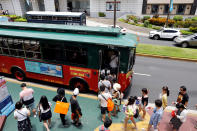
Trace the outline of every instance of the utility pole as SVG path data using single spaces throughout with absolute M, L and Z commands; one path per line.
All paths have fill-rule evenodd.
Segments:
M 113 26 L 115 29 L 116 25 L 116 0 L 114 0 L 114 26 Z
M 173 9 L 173 0 L 170 0 L 170 2 L 167 16 L 165 28 L 166 27 L 168 26 L 168 22 L 170 14 Z

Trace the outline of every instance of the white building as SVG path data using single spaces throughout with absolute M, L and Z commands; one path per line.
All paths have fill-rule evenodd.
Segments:
M 98 17 L 99 12 L 101 12 L 105 14 L 107 18 L 112 18 L 113 16 L 114 4 L 114 0 L 0 0 L 0 11 L 2 7 L 3 10 L 8 10 L 9 14 L 24 15 L 26 11 L 34 10 L 35 11 L 67 11 L 80 12 L 85 11 L 92 17 Z M 148 15 L 160 14 L 161 15 L 166 15 L 169 7 L 170 0 L 117 0 L 117 17 L 121 16 L 125 14 L 132 14 L 137 16 Z M 174 0 L 174 7 L 172 12 L 170 13 L 173 15 L 197 15 L 197 0 Z

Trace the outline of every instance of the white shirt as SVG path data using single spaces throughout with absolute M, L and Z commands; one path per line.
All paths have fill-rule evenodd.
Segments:
M 45 111 L 40 103 L 39 107 L 39 111 L 41 111 L 41 113 L 45 113 L 49 111 L 51 108 L 46 109 Z M 50 107 L 51 107 L 52 104 L 49 102 L 48 102 Z
M 136 109 L 138 108 L 134 103 L 133 105 L 129 105 L 127 106 L 128 112 L 127 110 L 126 115 L 130 115 L 128 116 L 132 115 L 135 115 L 136 113 Z
M 27 108 L 22 108 L 21 110 L 17 110 L 17 108 L 14 112 L 14 117 L 18 118 L 17 119 L 17 121 L 22 121 L 26 119 L 28 115 L 29 110 L 28 112 Z
M 177 119 L 178 118 L 182 121 L 180 122 L 185 122 L 186 121 L 187 111 L 185 108 L 181 113 L 180 115 L 177 115 Z
M 101 94 L 99 94 L 98 99 L 100 100 L 101 107 L 107 107 L 107 101 L 106 100 L 108 100 L 109 98 L 112 98 L 112 96 L 109 93 L 101 93 Z M 103 96 L 106 98 L 104 99 Z M 102 95 L 104 95 L 102 96 Z M 107 99 L 105 100 L 105 99 Z M 102 94 L 102 95 L 101 95 Z
M 118 57 L 116 55 L 112 55 L 111 57 L 110 66 L 112 68 L 117 68 L 118 62 Z

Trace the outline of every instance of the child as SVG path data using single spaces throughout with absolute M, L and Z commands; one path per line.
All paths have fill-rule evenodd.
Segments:
M 109 111 L 108 110 L 107 105 L 107 101 L 110 97 L 111 100 L 112 96 L 108 93 L 110 92 L 106 93 L 105 91 L 105 87 L 103 84 L 100 88 L 101 93 L 99 94 L 98 98 L 100 102 L 101 108 L 102 120 L 104 123 L 105 119 L 106 115 L 105 117 L 106 111 L 108 114 L 108 116 L 111 120 L 111 115 Z
M 59 94 L 57 95 L 53 98 L 53 100 L 54 102 L 59 101 L 67 103 L 67 98 L 66 100 L 64 88 L 58 88 L 57 93 Z M 66 126 L 65 114 L 60 114 L 60 116 L 63 126 Z
M 162 106 L 162 101 L 158 99 L 159 100 L 155 100 L 155 105 L 156 107 L 153 111 L 153 113 L 150 119 L 147 131 L 151 131 L 150 130 L 153 125 L 154 129 L 155 130 L 159 130 L 158 127 L 163 114 L 163 109 L 161 108 Z
M 162 104 L 163 110 L 167 107 L 168 103 L 167 98 L 169 95 L 169 91 L 167 86 L 164 86 L 162 89 Z
M 111 121 L 107 116 L 104 123 L 104 125 L 100 126 L 99 131 L 111 131 L 108 129 L 111 125 L 112 123 L 112 119 Z
M 130 98 L 129 96 L 128 103 L 126 105 L 125 116 L 124 127 L 125 131 L 127 130 L 127 129 L 128 120 L 130 119 L 134 125 L 135 126 L 134 129 L 137 129 L 137 127 L 136 123 L 134 119 L 134 115 L 136 114 L 136 110 L 138 109 L 136 105 L 135 104 L 135 99 L 132 95 Z
M 71 110 L 72 114 L 71 115 L 71 119 L 73 120 L 73 124 L 77 125 L 75 126 L 80 126 L 81 124 L 79 120 L 79 119 L 82 115 L 81 109 L 77 100 L 77 96 L 79 95 L 79 89 L 77 88 L 75 88 L 73 92 L 73 94 L 70 99 L 71 106 Z
M 118 109 L 119 109 L 118 106 L 120 106 L 120 94 L 119 89 L 121 88 L 120 84 L 116 83 L 113 85 L 113 90 L 114 88 L 112 99 L 114 103 L 114 107 L 113 114 L 111 115 L 116 116 Z
M 139 113 L 142 109 L 143 113 L 143 115 L 141 119 L 142 120 L 144 120 L 146 114 L 146 110 L 145 109 L 148 104 L 148 90 L 145 88 L 142 89 L 142 94 L 141 103 L 142 103 L 139 107 Z
M 46 96 L 42 96 L 39 103 L 38 107 L 39 111 L 39 115 L 41 115 L 41 120 L 43 121 L 44 127 L 45 127 L 47 131 L 51 131 L 49 129 L 51 126 L 51 119 L 52 115 L 51 108 L 51 103 L 49 103 L 47 97 Z M 48 120 L 48 124 L 47 122 Z

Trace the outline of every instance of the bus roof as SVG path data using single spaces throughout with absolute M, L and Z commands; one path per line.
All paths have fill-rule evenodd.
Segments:
M 85 13 L 83 12 L 59 12 L 45 11 L 29 11 L 25 13 L 28 15 L 38 15 L 43 16 L 41 15 L 54 16 L 52 15 L 57 16 L 79 16 Z
M 7 36 L 18 37 L 26 39 L 31 38 L 36 39 L 53 40 L 66 41 L 75 42 L 79 42 L 92 44 L 101 45 L 111 45 L 123 47 L 136 47 L 137 43 L 138 43 L 136 38 L 134 35 L 130 34 L 126 34 L 124 35 L 122 34 L 117 37 L 109 36 L 102 36 L 92 35 L 78 34 L 66 33 L 48 32 L 36 31 L 26 30 L 10 29 L 6 29 L 0 28 L 0 36 Z
M 91 33 L 103 35 L 105 34 L 111 36 L 116 36 L 120 34 L 121 33 L 119 28 L 105 27 L 98 27 L 84 26 L 80 26 L 74 25 L 76 26 L 68 25 L 52 24 L 33 23 L 28 23 L 22 22 L 24 23 L 18 22 L 2 22 L 4 23 L 0 23 L 0 28 L 5 28 L 3 27 L 10 28 L 14 28 L 18 29 L 25 28 L 33 30 L 49 29 L 62 31 L 66 31 L 71 32 L 71 31 L 76 33 L 77 32 L 86 32 L 88 35 L 88 33 L 92 34 Z

